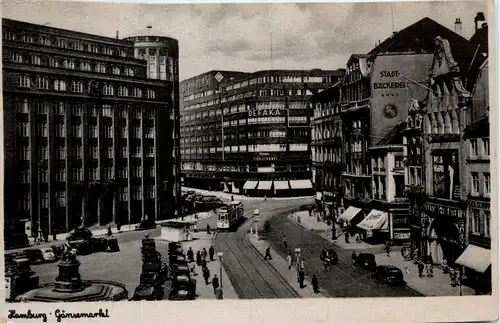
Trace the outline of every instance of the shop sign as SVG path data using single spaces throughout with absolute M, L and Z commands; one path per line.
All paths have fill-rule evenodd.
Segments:
M 260 117 L 277 116 L 281 116 L 281 111 L 278 109 L 248 109 L 248 117 Z
M 471 200 L 470 203 L 471 208 L 479 209 L 490 210 L 490 204 L 489 202 L 481 201 L 477 201 Z
M 410 239 L 410 232 L 395 232 L 394 235 L 394 239 L 401 240 L 405 240 Z
M 213 78 L 211 74 L 207 74 L 209 75 L 200 76 L 186 81 L 181 83 L 182 88 L 182 92 L 183 94 L 192 92 L 200 88 L 206 87 L 211 85 L 212 84 L 212 80 Z
M 458 218 L 462 218 L 464 216 L 464 212 L 460 209 L 447 206 L 440 205 L 432 203 L 426 203 L 425 205 L 425 209 L 428 213 L 442 215 L 454 217 Z
M 255 156 L 254 155 L 253 160 L 260 161 L 276 161 L 277 159 L 277 157 L 275 156 Z

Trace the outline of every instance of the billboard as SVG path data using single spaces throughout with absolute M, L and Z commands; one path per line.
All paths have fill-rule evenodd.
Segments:
M 181 82 L 181 91 L 183 95 L 199 92 L 198 90 L 202 89 L 203 88 L 210 88 L 214 85 L 215 79 L 214 80 L 214 75 L 210 74 L 204 74 Z
M 433 54 L 393 54 L 389 55 L 378 55 L 373 62 L 371 82 L 372 103 L 371 108 L 371 126 L 372 144 L 377 142 L 382 138 L 398 123 L 407 119 L 409 106 L 412 99 L 422 100 L 425 96 L 427 91 L 425 87 L 427 82 L 428 74 L 433 58 Z

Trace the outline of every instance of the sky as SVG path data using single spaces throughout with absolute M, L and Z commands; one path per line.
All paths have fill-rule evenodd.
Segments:
M 391 35 L 393 31 L 401 30 L 423 18 L 428 17 L 453 30 L 455 19 L 460 18 L 463 24 L 462 35 L 468 39 L 474 33 L 474 18 L 477 12 L 487 13 L 488 8 L 485 1 L 456 1 L 373 3 L 246 3 L 185 4 L 105 3 L 96 2 L 3 0 L 3 17 L 105 36 L 115 37 L 118 29 L 120 38 L 135 35 L 149 25 L 156 30 L 179 41 L 180 59 L 180 80 L 186 79 L 211 70 L 234 70 L 248 72 L 270 69 L 331 69 L 344 68 L 349 56 L 354 53 L 368 53 L 378 41 L 382 41 Z

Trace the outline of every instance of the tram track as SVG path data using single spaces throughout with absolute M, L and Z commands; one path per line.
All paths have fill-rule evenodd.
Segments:
M 217 234 L 216 240 L 218 245 L 218 250 L 224 251 L 223 264 L 227 274 L 231 281 L 236 292 L 240 298 L 247 299 L 300 298 L 300 296 L 272 265 L 265 261 L 262 256 L 251 243 L 247 236 L 247 231 L 253 223 L 253 219 L 252 212 L 245 212 L 246 219 L 238 229 L 234 232 L 222 232 Z M 288 206 L 273 209 L 274 212 L 284 209 L 294 209 Z

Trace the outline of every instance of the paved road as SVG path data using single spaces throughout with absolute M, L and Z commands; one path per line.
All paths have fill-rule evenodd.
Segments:
M 278 272 L 263 259 L 261 254 L 252 246 L 247 237 L 247 232 L 254 221 L 253 216 L 253 210 L 257 207 L 260 211 L 260 225 L 268 219 L 277 211 L 289 213 L 304 201 L 274 201 L 268 200 L 266 201 L 244 201 L 245 211 L 245 216 L 249 219 L 244 223 L 234 232 L 218 233 L 215 243 L 217 250 L 224 253 L 223 260 L 223 264 L 228 275 L 239 297 L 243 299 L 293 298 L 299 298 L 300 296 Z
M 268 239 L 272 244 L 274 249 L 283 256 L 299 247 L 306 263 L 306 275 L 310 278 L 315 273 L 322 289 L 326 291 L 327 296 L 334 297 L 413 297 L 422 295 L 411 289 L 405 286 L 389 286 L 381 284 L 371 278 L 371 274 L 366 270 L 353 267 L 351 259 L 351 251 L 346 251 L 327 241 L 315 233 L 300 226 L 287 219 L 287 213 L 277 212 L 275 216 L 270 219 L 271 229 Z M 336 249 L 339 257 L 339 263 L 333 267 L 329 273 L 322 270 L 322 264 L 319 258 L 320 252 L 324 247 Z M 288 247 L 286 251 L 282 245 L 282 238 L 284 233 L 287 237 Z

